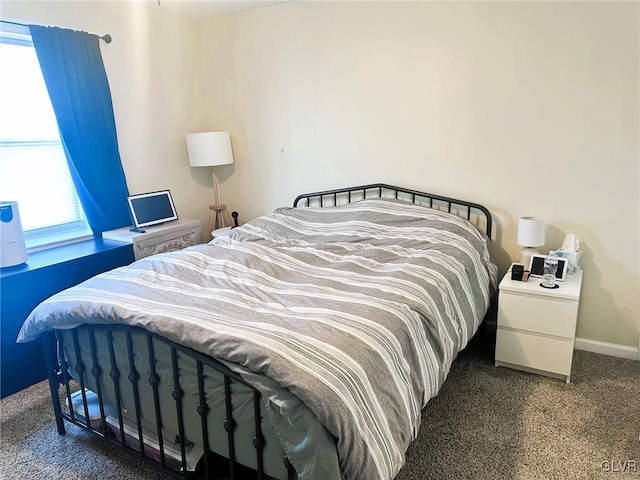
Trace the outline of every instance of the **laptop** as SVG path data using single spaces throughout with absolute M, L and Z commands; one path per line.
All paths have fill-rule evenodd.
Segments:
M 128 203 L 135 228 L 131 230 L 140 231 L 140 229 L 176 220 L 178 217 L 172 197 L 169 190 L 162 190 L 158 191 L 138 194 L 128 196 Z

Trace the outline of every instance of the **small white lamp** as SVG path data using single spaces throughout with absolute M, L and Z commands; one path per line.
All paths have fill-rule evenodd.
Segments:
M 231 164 L 233 163 L 233 156 L 230 135 L 228 131 L 217 131 L 215 132 L 191 133 L 186 134 L 187 153 L 191 167 L 213 167 Z M 210 205 L 211 215 L 210 230 L 232 225 L 233 223 L 226 208 L 226 205 L 221 203 L 219 188 L 219 184 L 213 168 L 212 169 L 214 204 Z
M 529 268 L 532 255 L 540 253 L 534 248 L 544 245 L 545 241 L 545 224 L 544 219 L 537 217 L 520 217 L 518 222 L 517 237 L 517 245 L 524 247 L 521 251 L 520 258 L 520 263 L 524 265 L 525 269 Z

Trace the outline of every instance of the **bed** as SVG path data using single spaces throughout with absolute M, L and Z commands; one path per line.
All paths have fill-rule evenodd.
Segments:
M 42 339 L 58 432 L 65 434 L 64 421 L 72 422 L 177 477 L 231 478 L 392 479 L 403 465 L 406 448 L 417 435 L 422 407 L 438 392 L 456 356 L 476 332 L 495 294 L 497 269 L 489 255 L 492 221 L 489 211 L 479 204 L 382 184 L 374 184 L 299 195 L 292 206 L 258 218 L 207 244 L 149 257 L 95 277 L 51 297 L 34 310 L 21 328 L 18 341 Z

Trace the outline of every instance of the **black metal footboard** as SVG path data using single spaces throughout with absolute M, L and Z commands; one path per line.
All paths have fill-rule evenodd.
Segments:
M 269 426 L 265 429 L 261 393 L 235 372 L 219 361 L 140 328 L 120 325 L 84 325 L 71 330 L 57 330 L 42 337 L 57 427 L 60 434 L 65 434 L 64 420 L 68 421 L 119 446 L 126 451 L 178 478 L 273 478 L 296 479 L 296 474 Z

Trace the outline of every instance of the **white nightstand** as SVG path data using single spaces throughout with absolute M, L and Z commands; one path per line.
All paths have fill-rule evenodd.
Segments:
M 570 379 L 578 310 L 582 279 L 582 271 L 567 276 L 565 282 L 558 282 L 559 288 L 551 290 L 540 286 L 541 278 L 530 277 L 528 282 L 524 282 L 511 280 L 511 273 L 509 270 L 499 284 L 498 312 L 495 365 L 508 367 L 562 379 L 569 383 Z
M 104 239 L 116 240 L 133 244 L 134 254 L 136 260 L 155 254 L 183 249 L 183 248 L 201 243 L 201 223 L 199 220 L 187 219 L 182 219 L 155 226 L 143 228 L 144 233 L 136 232 L 131 232 L 129 227 L 125 227 L 105 232 L 102 235 Z
M 230 232 L 231 234 L 232 227 L 223 227 L 213 230 L 211 233 L 211 238 L 212 240 L 217 238 L 229 236 Z

